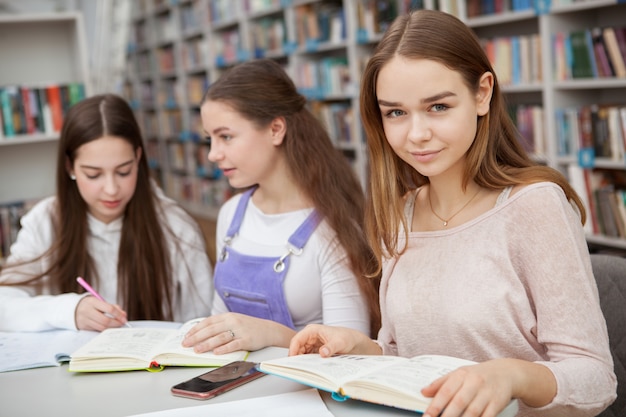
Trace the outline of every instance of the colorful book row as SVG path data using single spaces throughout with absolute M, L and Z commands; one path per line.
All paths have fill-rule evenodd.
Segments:
M 593 167 L 595 163 L 595 158 L 605 158 L 615 161 L 625 161 L 624 157 L 626 145 L 626 105 L 617 106 L 613 105 L 592 105 L 587 106 L 557 109 L 555 117 L 557 132 L 557 156 L 578 156 L 580 165 L 584 167 Z
M 584 228 L 588 234 L 601 235 L 613 238 L 626 238 L 626 175 L 623 170 L 603 169 L 585 169 L 572 165 L 568 171 L 569 179 L 584 203 L 587 213 L 587 221 Z
M 509 85 L 532 84 L 539 84 L 542 80 L 542 73 L 541 68 L 542 56 L 541 51 L 540 38 L 538 34 L 533 34 L 529 35 L 508 37 L 499 37 L 488 39 L 480 39 L 483 47 L 497 75 L 500 84 L 504 86 Z
M 553 35 L 553 47 L 555 58 L 554 78 L 558 81 L 573 79 L 611 77 L 626 78 L 626 27 L 597 27 L 590 29 L 584 29 L 572 31 L 568 33 L 558 32 Z
M 0 138 L 8 139 L 20 135 L 33 135 L 37 134 L 54 135 L 60 131 L 64 116 L 70 106 L 85 98 L 84 86 L 80 82 L 60 85 L 49 85 L 44 87 L 12 86 L 0 87 Z

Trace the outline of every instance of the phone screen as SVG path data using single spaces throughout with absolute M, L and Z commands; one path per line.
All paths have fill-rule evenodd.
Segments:
M 252 380 L 265 375 L 265 373 L 259 372 L 255 367 L 255 363 L 244 361 L 237 361 L 212 370 L 192 379 L 178 384 L 172 387 L 171 391 L 175 395 L 201 399 L 208 399 L 241 385 Z

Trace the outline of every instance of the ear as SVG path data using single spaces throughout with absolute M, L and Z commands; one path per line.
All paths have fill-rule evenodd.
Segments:
M 287 126 L 286 125 L 286 120 L 282 117 L 276 117 L 270 124 L 270 128 L 272 139 L 272 143 L 276 146 L 281 145 L 286 133 Z
M 488 113 L 490 107 L 490 103 L 493 92 L 494 78 L 493 74 L 490 72 L 485 72 L 481 77 L 479 81 L 479 85 L 476 97 L 477 113 L 478 116 L 483 116 Z
M 141 147 L 137 147 L 135 152 L 136 156 L 136 160 L 139 161 L 142 155 L 142 149 Z

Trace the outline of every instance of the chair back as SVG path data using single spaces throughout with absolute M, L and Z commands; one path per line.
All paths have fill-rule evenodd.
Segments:
M 614 363 L 614 368 L 618 383 L 616 400 L 597 417 L 626 417 L 626 259 L 618 256 L 599 254 L 591 254 L 592 267 L 598 288 L 601 307 L 606 321 L 608 331 L 610 347 Z

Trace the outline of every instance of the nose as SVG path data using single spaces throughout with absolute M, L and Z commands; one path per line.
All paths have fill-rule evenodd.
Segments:
M 223 153 L 220 147 L 217 142 L 218 141 L 212 140 L 210 145 L 209 148 L 209 152 L 207 156 L 208 160 L 211 162 L 216 162 L 222 159 L 223 159 Z
M 410 125 L 408 134 L 408 138 L 410 141 L 417 142 L 432 139 L 432 133 L 426 116 L 422 114 L 418 113 L 413 115 L 410 120 Z
M 109 195 L 115 195 L 117 192 L 119 188 L 119 184 L 118 184 L 114 174 L 112 175 L 106 175 L 105 177 L 104 192 L 108 194 Z

